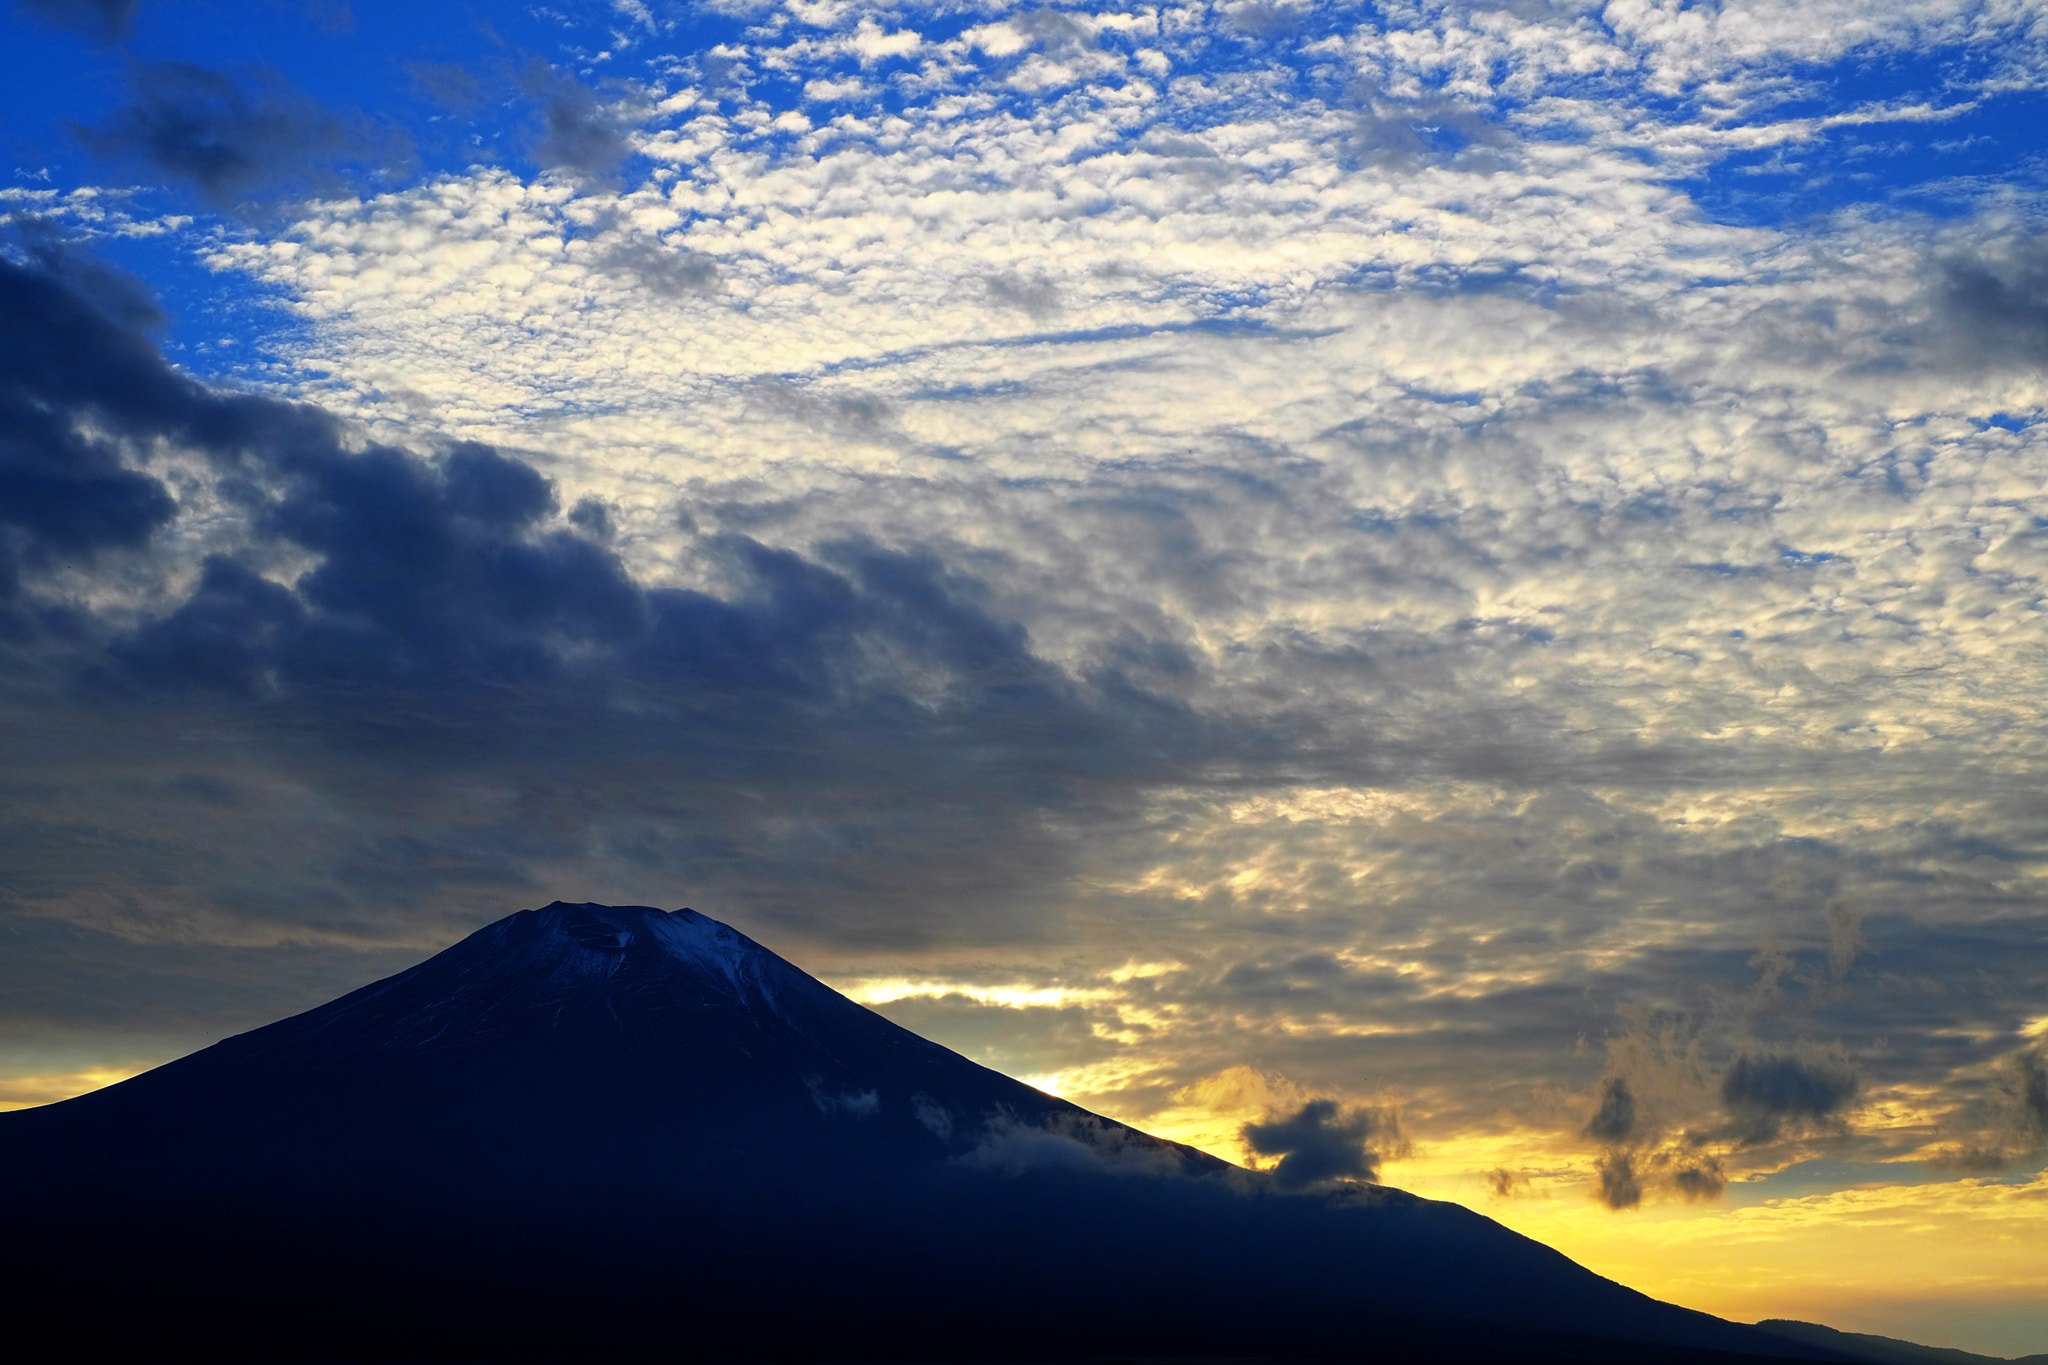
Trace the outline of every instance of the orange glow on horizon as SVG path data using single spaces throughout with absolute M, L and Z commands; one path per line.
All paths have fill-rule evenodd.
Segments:
M 0 1112 L 36 1107 L 74 1097 L 130 1078 L 150 1068 L 140 1065 L 90 1067 L 74 1072 L 0 1076 Z

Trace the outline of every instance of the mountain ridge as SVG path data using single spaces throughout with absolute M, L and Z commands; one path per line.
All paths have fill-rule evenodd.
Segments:
M 1766 1319 L 1754 1324 L 1762 1331 L 1804 1344 L 1834 1350 L 1869 1365 L 2048 1365 L 2048 1352 L 2010 1358 L 1990 1356 L 1954 1348 L 1936 1347 L 1876 1334 L 1849 1332 L 1814 1323 L 1785 1319 Z
M 1086 1124 L 1148 1148 L 1182 1170 L 1222 1171 L 1229 1163 L 1101 1117 L 933 1044 L 833 990 L 730 926 L 692 911 L 558 902 L 495 921 L 418 965 L 295 1016 L 237 1035 L 96 1094 L 106 1105 L 126 1101 L 147 1087 L 212 1082 L 219 1073 L 236 1088 L 275 1069 L 278 1083 L 302 1087 L 312 1077 L 363 1068 L 476 1064 L 488 1070 L 492 1052 L 518 1048 L 521 1061 L 546 1069 L 568 1050 L 585 1071 L 599 1056 L 631 1074 L 604 1077 L 615 1085 L 657 1083 L 665 1066 L 707 1072 L 726 1090 L 745 1090 L 752 1105 L 767 1102 L 748 1072 L 798 1078 L 801 1087 L 784 1084 L 771 1109 L 785 1118 L 797 1098 L 828 1115 L 871 1091 L 893 1140 L 903 1140 L 906 1114 L 939 1146 L 995 1119 Z

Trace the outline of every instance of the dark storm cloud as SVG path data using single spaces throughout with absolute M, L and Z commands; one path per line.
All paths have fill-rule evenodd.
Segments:
M 1456 162 L 1462 170 L 1489 169 L 1498 165 L 1515 144 L 1514 135 L 1477 109 L 1447 98 L 1395 98 L 1368 82 L 1358 82 L 1346 93 L 1355 127 L 1347 145 L 1348 159 L 1358 166 L 1385 172 L 1410 171 L 1429 164 Z
M 794 419 L 826 435 L 885 444 L 901 440 L 897 408 L 887 400 L 867 392 L 826 390 L 813 386 L 798 386 L 779 380 L 770 380 L 757 385 L 749 403 L 749 415 L 772 415 Z
M 321 690 L 383 686 L 435 693 L 555 679 L 562 673 L 561 651 L 619 640 L 645 624 L 647 605 L 613 556 L 580 536 L 535 526 L 555 506 L 549 486 L 532 468 L 483 447 L 460 445 L 434 466 L 391 448 L 298 454 L 286 492 L 263 509 L 257 525 L 321 558 L 287 590 L 227 560 L 211 560 L 199 589 L 181 608 L 114 643 L 120 677 L 145 690 L 206 686 L 248 694 L 266 687 Z
M 1384 1006 L 1413 989 L 1397 972 L 1353 970 L 1325 953 L 1310 953 L 1275 963 L 1238 963 L 1225 972 L 1219 984 L 1224 995 L 1249 1004 L 1265 1005 L 1291 1012 L 1314 1014 L 1328 1009 Z
M 1584 1143 L 1586 1168 L 1614 1147 L 1629 1151 L 1646 1196 L 1709 1198 L 1710 1157 L 1737 1171 L 1760 1154 L 1744 1148 L 1720 1096 L 1722 1074 L 1735 1058 L 1840 1044 L 1854 1051 L 1864 1091 L 1931 1083 L 1986 1110 L 1982 1126 L 2006 1134 L 2014 1107 L 2010 1054 L 2048 977 L 2048 924 L 2029 916 L 1996 925 L 1923 923 L 1887 908 L 1859 919 L 1864 945 L 1837 977 L 1840 919 L 1826 890 L 1773 911 L 1777 933 L 1803 933 L 1803 944 L 1760 964 L 1740 905 L 1726 910 L 1725 947 L 1658 945 L 1587 968 L 1558 962 L 1596 932 L 1564 899 L 1573 886 L 1565 856 L 1538 871 L 1539 850 L 1572 847 L 1526 809 L 1496 876 L 1483 825 L 1464 825 L 1431 839 L 1422 831 L 1345 831 L 1346 847 L 1380 868 L 1384 882 L 1418 888 L 1409 897 L 1360 910 L 1291 913 L 1286 939 L 1328 950 L 1230 961 L 1126 984 L 1147 1014 L 1171 1011 L 1173 1046 L 1202 1055 L 1198 1069 L 1213 1072 L 1242 1061 L 1251 1029 L 1262 1061 L 1313 1093 L 1334 1093 L 1367 1074 L 1394 1094 L 1430 1094 L 1428 1123 L 1484 1125 L 1503 1107 Z M 1672 873 L 1690 885 L 1768 887 L 1791 900 L 1810 846 L 1748 849 Z M 1406 989 L 1378 992 L 1336 989 L 1339 953 L 1384 953 L 1391 938 L 1416 968 Z M 1917 856 L 1896 868 L 1872 861 L 1859 870 L 1858 904 L 1912 906 L 1926 887 Z M 1543 1093 L 1576 1053 L 1588 1059 L 1568 1107 Z M 1619 1024 L 1636 1051 L 1625 1057 L 1577 1046 Z M 1783 1122 L 1783 1138 L 1837 1137 L 1833 1122 Z M 1254 864 L 1260 846 L 1227 844 L 1215 853 L 1224 866 Z M 1197 922 L 1225 928 L 1234 909 L 1218 901 Z M 1764 1012 L 1756 995 L 1761 972 L 1772 979 L 1776 999 Z M 1552 916 L 1537 926 L 1515 919 L 1540 905 Z M 1458 999 L 1448 1004 L 1432 983 L 1455 982 Z M 1652 1006 L 1647 1016 L 1614 1013 L 1628 1006 Z M 1378 1026 L 1341 1037 L 1348 1023 Z M 1655 879 L 1631 893 L 1653 897 Z M 1461 932 L 1478 919 L 1490 932 Z M 1950 1131 L 1974 1132 L 1960 1117 Z
M 1727 1178 L 1718 1161 L 1711 1160 L 1682 1167 L 1672 1173 L 1672 1182 L 1687 1201 L 1711 1200 L 1719 1198 L 1726 1188 Z
M 20 240 L 19 260 L 0 256 L 0 502 L 0 522 L 9 532 L 4 563 L 17 591 L 20 572 L 60 562 L 87 563 L 105 549 L 141 547 L 174 516 L 177 506 L 164 482 L 135 466 L 135 456 L 162 440 L 203 452 L 226 466 L 306 470 L 338 455 L 338 429 L 319 410 L 259 397 L 212 393 L 169 368 L 140 328 L 157 319 L 154 307 L 133 282 L 71 251 L 32 224 Z
M 176 503 L 164 483 L 126 463 L 118 437 L 140 433 L 122 418 L 133 404 L 166 401 L 175 408 L 181 389 L 153 364 L 154 352 L 133 328 L 155 319 L 128 281 L 72 256 L 45 235 L 33 234 L 25 242 L 28 262 L 18 264 L 0 257 L 0 606 L 19 597 L 23 571 L 59 563 L 87 564 L 103 550 L 140 547 L 175 515 Z M 78 420 L 88 415 L 105 418 L 94 431 Z
M 139 0 L 17 0 L 16 10 L 100 41 L 111 41 L 125 35 L 139 7 Z
M 405 69 L 414 86 L 420 93 L 450 112 L 469 116 L 479 111 L 485 103 L 489 93 L 484 79 L 471 69 L 459 63 L 417 61 L 405 64 Z
M 568 514 L 568 519 L 581 533 L 599 542 L 609 541 L 616 532 L 610 507 L 602 500 L 588 496 L 578 501 Z
M 1021 14 L 1013 21 L 1016 27 L 1043 46 L 1043 50 L 1051 55 L 1072 56 L 1090 51 L 1094 43 L 1093 36 L 1085 26 L 1073 18 L 1054 9 L 1042 8 Z
M 2015 1094 L 2018 1101 L 2021 1127 L 2025 1135 L 2037 1143 L 2048 1140 L 2048 1059 L 2040 1049 L 2027 1049 L 2014 1058 L 2014 1070 L 2016 1074 Z
M 825 546 L 818 560 L 737 535 L 709 541 L 733 595 L 639 587 L 609 549 L 555 524 L 552 488 L 530 466 L 485 447 L 463 444 L 436 462 L 386 447 L 298 449 L 277 465 L 283 487 L 258 508 L 257 528 L 318 558 L 289 588 L 217 557 L 183 605 L 112 642 L 113 680 L 142 693 L 210 688 L 246 696 L 273 693 L 323 699 L 366 697 L 385 690 L 488 707 L 516 694 L 520 706 L 602 706 L 612 683 L 631 680 L 671 705 L 719 704 L 727 720 L 887 693 L 892 661 L 911 662 L 935 686 L 950 681 L 1059 709 L 1055 675 L 1031 655 L 1022 629 L 991 618 L 972 601 L 977 587 L 930 556 L 851 540 Z
M 185 602 L 114 640 L 112 678 L 140 692 L 209 688 L 231 692 L 380 687 L 421 690 L 554 682 L 624 671 L 651 684 L 686 684 L 709 694 L 818 699 L 877 678 L 887 657 L 917 658 L 929 676 L 983 680 L 1014 695 L 1057 681 L 1031 654 L 1021 628 L 992 619 L 973 602 L 979 588 L 929 555 L 848 539 L 825 546 L 818 561 L 738 535 L 710 541 L 735 596 L 640 588 L 608 549 L 555 523 L 552 486 L 527 464 L 482 445 L 460 444 L 435 461 L 383 445 L 347 450 L 333 419 L 307 406 L 207 391 L 169 370 L 142 336 L 101 310 L 51 270 L 0 261 L 6 303 L 0 378 L 11 409 L 4 515 L 42 555 L 88 556 L 99 546 L 141 544 L 174 510 L 160 482 L 118 463 L 118 450 L 76 432 L 85 423 L 140 442 L 157 436 L 202 449 L 243 478 L 232 485 L 258 537 L 309 552 L 316 562 L 287 586 L 232 558 L 214 557 Z
M 1283 1189 L 1298 1189 L 1331 1180 L 1345 1178 L 1377 1181 L 1382 1154 L 1368 1146 L 1376 1138 L 1398 1138 L 1398 1131 L 1387 1116 L 1369 1109 L 1344 1110 L 1333 1099 L 1309 1100 L 1295 1115 L 1245 1125 L 1241 1133 L 1249 1149 L 1262 1156 L 1281 1158 L 1272 1173 L 1276 1183 Z
M 1617 1151 L 1600 1158 L 1595 1166 L 1598 1183 L 1597 1198 L 1609 1208 L 1617 1211 L 1638 1207 L 1643 1198 L 1643 1186 L 1637 1171 L 1634 1158 L 1629 1152 Z
M 1289 34 L 1301 28 L 1310 12 L 1309 6 L 1270 2 L 1266 0 L 1253 0 L 1253 2 L 1235 7 L 1227 13 L 1223 21 L 1226 28 L 1253 38 L 1269 39 Z
M 1751 1143 L 1773 1140 L 1787 1122 L 1809 1123 L 1833 1120 L 1845 1112 L 1860 1090 L 1860 1077 L 1843 1063 L 1813 1062 L 1791 1055 L 1745 1055 L 1738 1057 L 1723 1075 L 1720 1093 L 1724 1105 L 1736 1123 L 1740 1140 Z
M 658 297 L 677 298 L 711 292 L 719 287 L 719 276 L 714 261 L 702 254 L 674 249 L 644 237 L 632 237 L 610 244 L 595 258 L 599 269 L 625 278 Z
M 1587 1135 L 1605 1143 L 1623 1143 L 1633 1136 L 1636 1125 L 1636 1112 L 1633 1094 L 1625 1077 L 1616 1076 L 1608 1079 L 1603 1088 L 1599 1108 L 1584 1128 Z
M 375 167 L 404 163 L 410 155 L 403 136 L 388 128 L 375 131 L 363 120 L 330 112 L 271 72 L 239 78 L 188 62 L 131 65 L 126 80 L 129 102 L 96 126 L 73 129 L 91 152 L 117 162 L 142 165 L 170 182 L 189 186 L 215 207 L 230 210 L 271 194 L 302 192 L 337 183 L 343 162 Z
M 615 186 L 620 167 L 633 150 L 629 134 L 633 125 L 618 108 L 616 91 L 612 101 L 568 75 L 536 62 L 523 73 L 522 83 L 539 104 L 538 121 L 529 150 L 534 161 L 545 170 L 557 171 L 593 185 Z
M 253 696 L 275 689 L 272 661 L 281 635 L 304 629 L 305 613 L 294 594 L 231 560 L 217 557 L 209 559 L 194 593 L 169 617 L 152 622 L 109 647 L 127 677 L 162 687 L 196 687 Z
M 1937 299 L 1941 313 L 1967 352 L 1985 359 L 2031 364 L 2048 361 L 2048 245 L 2036 239 L 1990 242 L 1970 254 L 1954 256 L 1943 262 Z
M 997 306 L 1019 310 L 1036 320 L 1048 319 L 1062 310 L 1062 299 L 1057 285 L 1048 275 L 1028 275 L 1012 271 L 989 276 L 984 282 L 990 302 Z
M 1515 1171 L 1505 1167 L 1496 1167 L 1486 1173 L 1487 1184 L 1495 1198 L 1512 1198 L 1526 1191 L 1532 1183 L 1528 1173 Z
M 1885 907 L 1858 922 L 1864 948 L 1841 978 L 1834 976 L 1835 942 L 1815 936 L 1811 945 L 1773 960 L 1761 977 L 1752 954 L 1739 948 L 1647 951 L 1615 993 L 1632 990 L 1669 1008 L 1741 1018 L 1760 1044 L 1778 1050 L 1796 1049 L 1802 1039 L 1884 1036 L 1888 1045 L 1861 1060 L 1873 1084 L 1904 1082 L 1934 1071 L 1995 1065 L 2024 1021 L 2026 1003 L 2048 984 L 2048 927 L 2039 916 L 2017 916 L 2007 922 L 1928 923 L 1912 915 L 1920 853 L 1896 868 L 1871 859 L 1855 870 L 1860 896 Z M 1764 877 L 1788 877 L 1797 865 L 1756 863 Z M 1970 889 L 1961 876 L 1952 876 L 1952 895 L 1967 895 Z M 1772 988 L 1768 1000 L 1760 1000 L 1755 990 L 1767 980 Z M 1755 1013 L 1759 1002 L 1771 1005 L 1768 1014 Z
M 56 223 L 32 216 L 20 216 L 5 225 L 21 263 L 27 264 L 71 291 L 117 327 L 133 331 L 147 331 L 162 326 L 166 318 L 149 288 L 140 280 L 73 246 Z

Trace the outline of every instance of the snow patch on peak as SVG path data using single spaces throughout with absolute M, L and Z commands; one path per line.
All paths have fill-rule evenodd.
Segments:
M 765 1006 L 778 1016 L 787 1016 L 785 994 L 805 995 L 807 985 L 819 993 L 830 993 L 773 953 L 730 926 L 686 907 L 669 913 L 652 907 L 557 902 L 523 915 L 538 917 L 543 949 L 553 960 L 553 970 L 568 977 L 610 976 L 629 954 L 655 954 L 704 985 Z
M 733 928 L 685 907 L 670 913 L 651 907 L 557 902 L 525 914 L 539 917 L 550 938 L 601 953 L 622 951 L 640 942 L 689 961 L 728 969 L 741 958 L 773 955 Z
M 731 960 L 767 952 L 745 935 L 714 919 L 684 907 L 662 918 L 653 925 L 656 936 L 668 948 L 679 955 L 702 959 Z

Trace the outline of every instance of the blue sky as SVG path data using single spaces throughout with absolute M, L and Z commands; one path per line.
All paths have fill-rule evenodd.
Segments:
M 2042 805 L 2048 252 L 2040 235 L 2048 13 L 2035 3 L 1567 4 L 880 5 L 847 0 L 471 7 L 31 0 L 12 9 L 0 103 L 8 308 L 0 460 L 6 755 L 0 1101 L 55 1099 L 322 1000 L 513 910 L 558 899 L 696 905 L 940 1041 L 1126 1120 L 1250 1160 L 1242 1130 L 1326 1098 L 1368 1115 L 1384 1180 L 1475 1206 L 1647 1291 L 1734 1317 L 1796 1316 L 2008 1354 L 2048 1349 L 2038 1298 L 2048 1134 L 2048 806 Z

